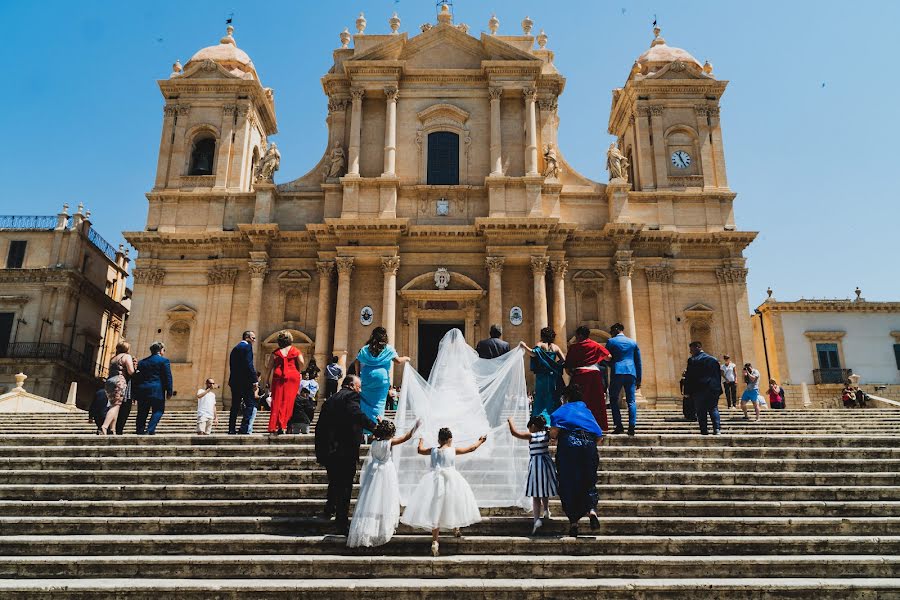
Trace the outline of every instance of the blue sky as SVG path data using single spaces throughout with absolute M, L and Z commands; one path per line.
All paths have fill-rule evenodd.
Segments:
M 520 21 L 528 14 L 550 36 L 548 47 L 556 52 L 556 66 L 569 79 L 560 103 L 560 146 L 568 161 L 586 176 L 606 182 L 603 154 L 609 140 L 606 130 L 611 89 L 622 85 L 634 59 L 650 45 L 650 23 L 656 15 L 667 42 L 713 63 L 716 76 L 731 82 L 721 105 L 729 184 L 735 192 L 738 228 L 761 232 L 748 252 L 750 307 L 762 301 L 770 284 L 780 300 L 808 297 L 849 297 L 857 284 L 869 300 L 900 300 L 896 250 L 900 195 L 894 176 L 900 169 L 897 65 L 893 62 L 900 2 L 738 2 L 664 1 L 567 2 L 456 0 L 455 16 L 477 36 L 495 11 L 501 22 L 500 34 L 520 34 Z M 387 20 L 395 9 L 402 20 L 401 31 L 418 32 L 419 24 L 435 20 L 434 0 L 283 1 L 25 2 L 0 2 L 7 89 L 1 100 L 5 141 L 0 146 L 3 185 L 1 214 L 56 214 L 63 203 L 85 202 L 99 231 L 114 244 L 121 241 L 120 231 L 142 229 L 146 214 L 145 193 L 152 187 L 164 104 L 155 80 L 167 77 L 176 58 L 185 63 L 197 49 L 215 43 L 224 33 L 224 18 L 233 11 L 237 44 L 251 55 L 264 84 L 275 88 L 282 162 L 278 181 L 299 177 L 315 164 L 324 149 L 326 104 L 319 80 L 331 64 L 331 53 L 344 26 L 353 31 L 356 14 L 365 10 L 369 33 L 388 32 Z

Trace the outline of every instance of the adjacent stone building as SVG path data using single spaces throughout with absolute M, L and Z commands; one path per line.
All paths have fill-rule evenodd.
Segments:
M 96 389 L 97 377 L 105 376 L 108 363 L 122 335 L 130 301 L 126 287 L 129 260 L 123 248 L 115 249 L 91 226 L 90 215 L 80 204 L 76 213 L 70 215 L 66 205 L 57 216 L 0 216 L 0 254 L 5 260 L 0 267 L 0 394 L 15 386 L 15 373 L 27 373 L 34 394 L 62 402 L 66 400 L 71 381 L 78 382 L 78 405 L 86 406 Z
M 159 84 L 164 100 L 162 139 L 145 229 L 125 234 L 139 252 L 135 273 L 134 331 L 140 348 L 159 337 L 168 344 L 177 390 L 191 390 L 206 377 L 226 378 L 227 351 L 245 329 L 257 330 L 262 352 L 272 351 L 277 331 L 290 329 L 301 350 L 322 364 L 330 353 L 350 361 L 376 324 L 384 324 L 399 351 L 427 373 L 441 335 L 450 327 L 460 327 L 471 343 L 486 335 L 490 322 L 502 323 L 507 340 L 535 342 L 542 326 L 553 325 L 563 345 L 581 322 L 601 340 L 610 324 L 621 320 L 642 346 L 645 364 L 643 395 L 651 404 L 675 398 L 690 339 L 701 339 L 711 352 L 747 359 L 753 352 L 743 252 L 756 233 L 737 231 L 733 211 L 734 193 L 728 186 L 719 105 L 727 83 L 685 51 L 666 44 L 657 28 L 650 48 L 624 69 L 625 86 L 613 90 L 608 129 L 618 140 L 610 155 L 611 180 L 607 185 L 582 176 L 567 163 L 558 144 L 558 101 L 567 80 L 557 71 L 547 35 L 526 18 L 519 34 L 501 35 L 497 17 L 490 18 L 487 34 L 474 35 L 443 6 L 435 23 L 425 23 L 414 33 L 400 33 L 400 18 L 390 18 L 388 33 L 371 33 L 361 14 L 353 36 L 345 30 L 321 83 L 328 109 L 328 140 L 321 159 L 306 175 L 276 186 L 270 177 L 278 167 L 274 92 L 265 86 L 249 56 L 237 46 L 231 26 L 218 44 L 202 49 Z M 597 146 L 597 161 L 603 161 L 608 148 Z
M 795 301 L 777 301 L 772 295 L 756 309 L 752 321 L 759 371 L 785 386 L 789 392 L 803 384 L 807 384 L 810 397 L 817 404 L 838 398 L 844 382 L 856 374 L 859 385 L 870 394 L 900 400 L 900 302 L 868 302 L 857 288 L 854 300 L 820 299 L 803 299 Z

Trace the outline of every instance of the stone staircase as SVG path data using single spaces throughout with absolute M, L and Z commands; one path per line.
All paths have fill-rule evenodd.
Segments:
M 390 544 L 376 549 L 348 550 L 332 524 L 319 518 L 325 492 L 325 473 L 313 460 L 312 436 L 195 436 L 193 412 L 166 414 L 156 436 L 99 437 L 83 415 L 0 415 L 0 598 L 317 598 L 512 598 L 900 598 L 900 410 L 765 411 L 760 422 L 745 422 L 740 411 L 723 411 L 723 435 L 702 437 L 674 411 L 641 411 L 637 436 L 608 436 L 600 449 L 600 531 L 593 534 L 584 522 L 580 538 L 570 537 L 557 500 L 550 504 L 555 517 L 542 536 L 530 537 L 531 517 L 515 509 L 485 509 L 483 522 L 464 530 L 462 538 L 442 538 L 440 558 L 429 557 L 430 536 L 402 527 Z

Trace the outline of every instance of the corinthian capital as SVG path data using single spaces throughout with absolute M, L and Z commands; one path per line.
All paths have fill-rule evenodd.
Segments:
M 536 101 L 537 94 L 537 90 L 531 87 L 523 88 L 523 95 L 526 101 L 532 102 Z
M 331 261 L 316 261 L 316 268 L 319 275 L 324 278 L 330 278 L 333 272 L 335 267 L 335 263 Z
M 399 89 L 395 86 L 385 86 L 384 90 L 387 100 L 392 101 L 396 101 L 399 95 Z
M 498 100 L 501 98 L 503 91 L 503 87 L 489 87 L 489 95 L 491 100 Z
M 649 266 L 644 269 L 647 280 L 654 283 L 667 283 L 672 281 L 674 271 L 671 266 L 665 265 L 661 265 L 657 266 Z
M 400 265 L 400 258 L 396 256 L 392 256 L 388 257 L 381 257 L 381 265 L 383 273 L 388 274 L 396 275 Z
M 265 277 L 268 271 L 268 265 L 266 261 L 252 260 L 248 262 L 248 268 L 251 279 L 261 279 Z
M 547 268 L 549 264 L 549 257 L 545 256 L 531 256 L 530 261 L 532 271 L 535 276 L 540 276 L 546 273 Z
M 353 269 L 354 265 L 354 257 L 337 257 L 335 260 L 336 267 L 339 275 L 350 275 Z
M 505 257 L 499 256 L 489 256 L 485 258 L 485 266 L 489 273 L 502 273 L 503 268 L 505 261 Z
M 361 88 L 351 88 L 350 93 L 351 97 L 353 101 L 361 101 L 365 94 L 365 90 Z
M 554 277 L 558 279 L 564 278 L 567 273 L 569 266 L 569 262 L 566 260 L 558 260 L 552 262 L 550 266 Z
M 630 277 L 633 275 L 635 264 L 634 260 L 622 260 L 624 261 L 619 261 L 614 264 L 614 269 L 618 277 Z

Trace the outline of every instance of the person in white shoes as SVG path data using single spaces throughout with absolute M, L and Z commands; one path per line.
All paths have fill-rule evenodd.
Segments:
M 198 400 L 197 411 L 197 433 L 200 435 L 207 435 L 211 434 L 213 426 L 218 424 L 216 405 L 216 393 L 213 391 L 219 387 L 212 378 L 206 380 L 204 388 L 198 389 L 196 396 Z
M 549 504 L 549 497 L 558 496 L 558 483 L 556 470 L 549 452 L 549 445 L 550 439 L 547 429 L 547 418 L 542 414 L 531 416 L 527 424 L 528 432 L 518 431 L 514 426 L 512 418 L 508 419 L 508 423 L 511 434 L 518 439 L 528 440 L 530 457 L 525 495 L 532 498 L 532 502 L 534 522 L 532 534 L 537 533 L 538 529 L 543 526 L 543 519 L 550 519 Z

